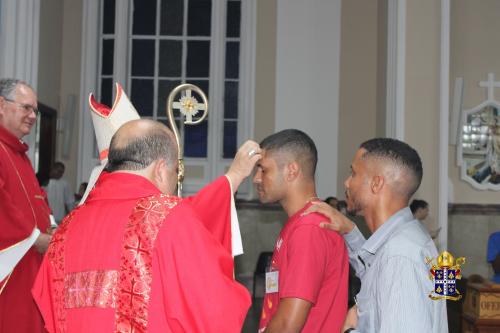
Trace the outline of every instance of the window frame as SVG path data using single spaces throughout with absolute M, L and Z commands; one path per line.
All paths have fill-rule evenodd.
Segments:
M 234 39 L 226 36 L 226 4 L 228 0 L 212 0 L 212 30 L 210 55 L 211 59 L 209 77 L 209 92 L 207 92 L 211 120 L 208 124 L 207 158 L 185 158 L 186 174 L 183 187 L 184 195 L 192 194 L 226 171 L 233 159 L 223 159 L 223 136 L 216 133 L 222 133 L 224 124 L 224 95 L 216 96 L 214 92 L 224 88 L 225 50 L 226 39 Z M 95 136 L 88 106 L 88 96 L 92 91 L 100 101 L 100 96 L 101 24 L 100 19 L 101 15 L 100 0 L 89 0 L 83 2 L 82 65 L 81 69 L 80 128 L 79 137 L 80 141 L 79 150 L 78 178 L 80 182 L 87 180 L 93 167 L 99 164 L 99 160 L 95 157 Z M 254 107 L 256 8 L 256 0 L 241 0 L 241 21 L 239 70 L 237 143 L 238 147 L 247 139 L 253 137 L 254 119 Z M 116 1 L 115 18 L 115 47 L 113 73 L 113 81 L 121 83 L 129 96 L 131 78 L 129 72 L 131 57 L 131 38 L 128 34 L 132 15 L 132 0 L 127 1 Z M 247 181 L 239 188 L 238 197 L 244 199 L 252 198 L 252 185 Z M 195 167 L 204 166 L 203 178 L 189 177 L 190 166 Z

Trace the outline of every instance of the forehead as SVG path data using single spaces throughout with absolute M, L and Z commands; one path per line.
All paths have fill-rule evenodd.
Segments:
M 264 168 L 268 168 L 274 166 L 276 166 L 276 162 L 275 157 L 273 153 L 264 149 L 263 148 L 261 154 L 262 158 L 257 162 L 257 165 L 262 167 Z
M 366 152 L 367 151 L 363 148 L 359 148 L 361 149 L 358 149 L 353 159 L 351 167 L 352 166 L 358 166 L 364 163 L 365 162 L 365 158 L 364 160 L 363 156 Z
M 36 99 L 36 95 L 32 89 L 27 86 L 21 84 L 20 86 L 19 84 L 13 92 L 14 97 L 18 99 Z

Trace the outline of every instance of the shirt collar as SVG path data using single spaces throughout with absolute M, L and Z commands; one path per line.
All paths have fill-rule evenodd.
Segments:
M 401 225 L 414 219 L 413 215 L 409 207 L 405 207 L 394 214 L 375 231 L 368 239 L 363 245 L 362 250 L 374 255 L 377 251 L 386 241 Z

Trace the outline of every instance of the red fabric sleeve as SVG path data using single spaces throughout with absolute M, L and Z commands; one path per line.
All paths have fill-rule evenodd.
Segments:
M 289 239 L 286 262 L 286 266 L 283 272 L 284 276 L 280 281 L 280 298 L 300 298 L 315 304 L 318 298 L 319 291 L 321 288 L 326 269 L 328 252 L 327 242 L 325 232 L 316 225 L 312 225 L 308 224 L 299 226 L 294 230 Z
M 213 236 L 229 253 L 232 253 L 231 232 L 231 191 L 229 181 L 225 176 L 221 176 L 198 192 L 195 196 L 189 197 L 184 200 L 189 202 L 192 206 L 198 217 Z
M 0 250 L 15 244 L 29 237 L 33 230 L 34 224 L 26 223 L 21 223 L 20 221 L 32 221 L 31 211 L 29 216 L 25 216 L 28 212 L 23 211 L 20 206 L 12 199 L 19 197 L 20 195 L 24 196 L 24 193 L 14 195 L 6 190 L 5 185 L 5 179 L 6 175 L 2 171 L 7 167 L 0 162 L 0 231 Z M 23 188 L 18 188 L 17 191 L 21 192 Z M 1 159 L 8 158 L 2 155 Z
M 233 279 L 233 260 L 230 254 L 221 246 L 188 209 L 178 206 L 167 219 L 169 226 L 161 230 L 157 240 L 157 251 L 163 302 L 168 324 L 173 332 L 204 332 L 208 333 L 235 332 L 240 332 L 247 312 L 250 305 L 250 297 L 248 291 Z
M 49 333 L 56 333 L 55 322 L 55 313 L 52 292 L 53 288 L 51 284 L 50 264 L 47 258 L 48 257 L 44 257 L 42 264 L 39 270 L 33 286 L 31 292 L 45 323 L 45 327 Z

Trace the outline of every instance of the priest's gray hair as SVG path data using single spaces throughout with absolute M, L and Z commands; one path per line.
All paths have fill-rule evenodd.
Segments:
M 34 89 L 27 83 L 23 81 L 18 79 L 8 78 L 2 78 L 4 79 L 0 79 L 0 96 L 1 96 L 5 98 L 13 99 L 14 97 L 14 93 L 18 85 L 23 85 L 28 87 L 32 90 Z
M 122 170 L 140 170 L 145 168 L 155 161 L 161 159 L 165 160 L 169 167 L 173 167 L 177 158 L 177 149 L 175 139 L 169 129 L 164 125 L 153 120 L 141 119 L 132 122 L 148 125 L 145 127 L 137 128 L 128 125 L 129 129 L 125 131 L 118 130 L 111 140 L 108 157 L 108 162 L 106 166 L 106 171 L 111 172 Z

